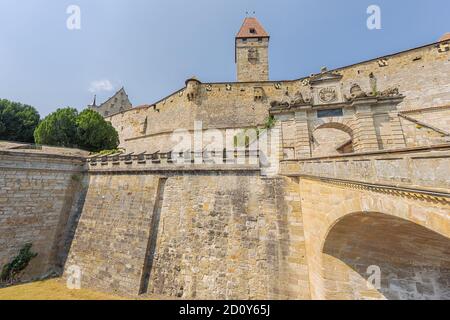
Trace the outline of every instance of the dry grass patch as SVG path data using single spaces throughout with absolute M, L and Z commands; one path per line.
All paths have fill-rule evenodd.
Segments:
M 71 290 L 66 287 L 65 282 L 60 279 L 50 279 L 52 280 L 39 281 L 31 283 L 4 288 L 0 290 L 0 300 L 125 300 L 126 298 L 115 295 L 108 294 L 85 289 L 75 290 Z

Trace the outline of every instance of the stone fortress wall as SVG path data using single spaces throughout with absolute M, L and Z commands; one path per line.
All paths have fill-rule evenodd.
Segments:
M 417 49 L 292 81 L 269 81 L 203 84 L 198 79 L 188 79 L 184 88 L 153 105 L 139 107 L 107 117 L 118 131 L 126 154 L 79 159 L 42 155 L 25 157 L 19 153 L 5 152 L 0 159 L 0 165 L 6 169 L 0 180 L 5 186 L 0 202 L 7 225 L 0 239 L 9 249 L 1 252 L 2 263 L 14 256 L 24 241 L 32 241 L 40 255 L 26 276 L 39 275 L 65 262 L 64 278 L 72 277 L 71 266 L 81 268 L 81 286 L 128 295 L 161 294 L 169 297 L 218 299 L 449 299 L 450 195 L 449 165 L 450 147 L 448 143 L 450 96 L 450 73 L 448 41 Z M 271 132 L 282 141 L 272 160 L 281 167 L 265 171 L 262 165 L 246 163 L 193 163 L 189 159 L 181 165 L 170 162 L 166 154 L 176 143 L 170 139 L 173 131 L 179 129 L 194 130 L 194 121 L 202 121 L 203 129 L 216 129 L 223 133 L 227 129 L 263 127 L 270 114 L 277 120 Z M 373 266 L 381 268 L 381 284 L 379 288 L 370 283 L 368 271 Z M 14 200 L 16 193 L 20 199 L 31 197 L 32 202 Z
M 311 299 L 405 299 L 418 298 L 449 299 L 446 289 L 450 274 L 448 266 L 450 182 L 447 178 L 449 155 L 448 143 L 450 98 L 449 52 L 442 49 L 442 42 L 390 56 L 292 81 L 269 81 L 226 83 L 202 83 L 196 79 L 188 79 L 185 87 L 157 103 L 107 117 L 119 132 L 122 146 L 130 156 L 106 157 L 89 165 L 91 180 L 87 203 L 66 266 L 82 265 L 87 286 L 129 294 L 145 293 L 186 298 L 221 299 Z M 277 121 L 273 131 L 279 134 L 282 142 L 277 161 L 281 159 L 281 171 L 265 174 L 262 170 L 243 165 L 196 165 L 189 160 L 181 166 L 153 157 L 152 153 L 164 154 L 171 151 L 176 142 L 171 140 L 172 131 L 179 129 L 194 131 L 194 121 L 202 121 L 203 128 L 220 130 L 262 127 L 271 114 Z M 368 276 L 366 270 L 373 264 L 380 266 L 383 273 L 381 289 L 367 286 Z M 321 103 L 319 94 L 324 87 L 327 94 L 330 84 L 335 86 L 335 102 Z M 342 146 L 340 152 L 323 142 L 339 138 L 351 140 L 351 144 Z M 330 110 L 342 107 L 342 116 L 319 117 L 318 110 Z M 407 243 L 417 243 L 421 250 L 420 257 Z M 437 151 L 428 153 L 429 145 L 442 145 Z M 346 95 L 366 93 L 346 100 Z M 394 250 L 396 255 L 384 255 L 390 250 Z M 322 159 L 316 156 L 335 156 Z M 315 144 L 322 144 L 320 151 Z
M 8 203 L 1 208 L 7 213 L 7 228 L 0 238 L 10 250 L 2 253 L 5 261 L 16 253 L 24 241 L 31 241 L 39 255 L 27 271 L 27 276 L 41 275 L 65 261 L 66 277 L 71 275 L 70 268 L 76 266 L 82 269 L 81 287 L 134 296 L 139 293 L 163 295 L 169 297 L 215 299 L 295 299 L 325 298 L 364 299 L 448 298 L 445 284 L 449 277 L 447 249 L 450 241 L 449 198 L 450 182 L 447 175 L 450 146 L 393 151 L 381 151 L 371 154 L 358 154 L 334 157 L 283 162 L 279 177 L 262 177 L 258 166 L 232 165 L 206 167 L 189 164 L 169 167 L 138 159 L 120 159 L 118 164 L 84 163 L 76 159 L 6 153 L 1 162 L 2 168 L 13 167 L 13 173 L 26 167 L 29 172 L 19 183 L 11 183 L 6 179 L 10 190 L 24 199 L 30 194 L 34 202 L 17 201 L 11 196 L 4 197 Z M 367 289 L 365 268 L 376 262 L 390 272 L 383 277 L 383 290 Z M 398 238 L 393 239 L 396 261 L 382 253 L 388 249 L 382 240 L 394 236 Z M 362 260 L 352 260 L 355 254 L 361 255 L 365 252 L 372 252 L 371 256 L 364 255 Z M 72 178 L 84 175 L 82 170 L 88 170 L 88 181 Z M 346 178 L 364 181 L 358 184 L 341 180 Z M 368 216 L 352 215 L 359 212 L 375 212 Z M 35 179 L 37 188 L 30 188 L 29 183 Z M 415 249 L 421 247 L 419 257 Z M 397 187 L 382 187 L 389 184 Z
M 82 282 L 85 286 L 130 295 L 151 294 L 194 299 L 386 299 L 449 299 L 446 284 L 450 277 L 448 248 L 450 237 L 448 164 L 450 157 L 450 149 L 448 145 L 299 160 L 283 160 L 279 176 L 264 177 L 257 166 L 231 165 L 216 166 L 161 164 L 139 157 L 108 159 L 104 162 L 89 161 L 90 185 L 86 202 L 66 267 L 81 266 L 84 273 Z M 383 273 L 381 291 L 366 285 L 367 278 L 366 269 L 373 264 L 381 266 Z
M 15 151 L 0 151 L 0 266 L 3 266 L 13 258 L 26 243 L 33 243 L 32 250 L 38 254 L 27 269 L 24 280 L 48 274 L 53 271 L 60 272 L 64 265 L 65 261 L 82 207 L 87 187 L 85 162 L 84 157 L 55 155 Z
M 176 143 L 170 138 L 175 129 L 193 130 L 195 120 L 203 122 L 203 129 L 216 129 L 262 127 L 269 115 L 271 101 L 290 100 L 300 91 L 303 98 L 311 98 L 310 77 L 292 81 L 239 82 L 235 83 L 199 83 L 195 99 L 190 101 L 187 96 L 188 90 L 184 88 L 154 104 L 116 114 L 106 119 L 112 123 L 119 133 L 121 144 L 128 152 L 155 152 L 159 150 L 169 150 Z M 400 124 L 408 147 L 448 142 L 445 133 L 450 133 L 450 124 L 448 119 L 450 100 L 450 51 L 445 49 L 445 42 L 422 47 L 338 69 L 331 72 L 343 76 L 339 83 L 343 95 L 349 95 L 351 86 L 358 83 L 362 90 L 369 93 L 372 89 L 369 76 L 371 72 L 376 80 L 376 89 L 381 91 L 396 87 L 404 99 L 397 106 L 397 112 L 406 112 L 406 117 L 400 117 Z M 379 111 L 373 114 L 373 121 L 381 147 L 387 149 L 392 147 L 388 137 L 392 135 L 392 128 L 389 123 L 389 115 L 387 111 Z M 283 124 L 284 142 L 288 148 L 292 146 L 293 136 L 299 135 L 293 120 L 285 120 Z M 317 114 L 313 111 L 308 113 L 309 122 L 317 121 Z M 325 136 L 333 131 L 329 131 L 321 134 Z
M 107 173 L 92 171 L 90 185 L 84 210 L 66 267 L 76 265 L 81 267 L 84 275 L 82 281 L 84 286 L 133 295 L 140 293 L 156 294 L 171 297 L 217 299 L 254 299 L 299 297 L 308 298 L 308 281 L 299 198 L 297 194 L 297 185 L 288 179 L 262 179 L 256 169 L 239 169 L 228 171 L 213 169 L 204 171 L 150 173 L 140 172 Z

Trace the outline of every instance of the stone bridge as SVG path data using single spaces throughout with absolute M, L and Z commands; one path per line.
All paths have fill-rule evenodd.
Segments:
M 299 183 L 311 293 L 313 299 L 377 299 L 450 298 L 450 188 L 449 163 L 450 145 L 429 148 L 405 149 L 387 152 L 376 152 L 286 161 L 281 162 L 281 173 L 294 179 Z M 380 284 L 370 280 L 374 272 L 380 272 Z

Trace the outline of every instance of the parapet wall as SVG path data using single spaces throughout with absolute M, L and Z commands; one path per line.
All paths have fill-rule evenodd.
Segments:
M 281 174 L 290 176 L 307 177 L 312 177 L 360 182 L 375 185 L 382 185 L 397 188 L 417 188 L 424 191 L 428 190 L 438 192 L 442 191 L 448 194 L 450 187 L 450 144 L 425 148 L 406 148 L 388 152 L 384 151 L 306 159 L 282 161 L 280 165 Z
M 84 194 L 86 187 L 84 158 L 80 157 L 10 151 L 0 151 L 0 268 L 7 263 L 18 254 L 20 249 L 27 243 L 33 243 L 32 251 L 38 253 L 37 257 L 33 259 L 22 278 L 24 280 L 42 276 L 51 271 L 59 271 L 65 263 L 65 255 L 70 245 L 70 240 L 83 204 Z

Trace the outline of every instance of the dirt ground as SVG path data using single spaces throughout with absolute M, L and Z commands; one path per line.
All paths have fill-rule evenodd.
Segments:
M 67 288 L 64 281 L 60 279 L 49 279 L 51 280 L 39 281 L 26 284 L 18 285 L 0 289 L 0 300 L 124 300 L 131 299 L 126 297 L 99 292 L 87 289 L 71 290 Z M 164 297 L 143 297 L 139 299 L 151 300 L 164 299 Z

